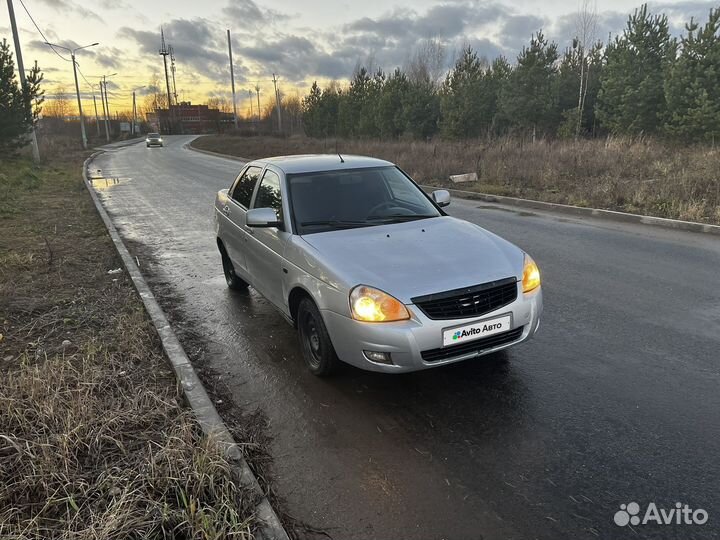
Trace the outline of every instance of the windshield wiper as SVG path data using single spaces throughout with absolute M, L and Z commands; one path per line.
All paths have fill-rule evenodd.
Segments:
M 328 226 L 340 228 L 349 228 L 367 226 L 373 225 L 365 221 L 337 220 L 318 220 L 316 221 L 312 221 L 302 222 L 299 224 L 303 227 L 310 226 Z
M 435 215 L 431 215 L 415 214 L 411 215 L 405 214 L 394 214 L 392 215 L 375 216 L 368 218 L 368 220 L 381 221 L 379 220 L 396 221 L 410 221 L 431 218 L 438 217 Z

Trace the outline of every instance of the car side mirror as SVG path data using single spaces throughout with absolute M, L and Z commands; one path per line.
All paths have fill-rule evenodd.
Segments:
M 279 227 L 283 224 L 278 219 L 275 209 L 269 208 L 255 208 L 248 211 L 246 215 L 246 226 L 251 227 L 265 228 L 272 227 Z
M 449 191 L 445 190 L 436 190 L 432 192 L 431 196 L 434 202 L 440 207 L 444 207 L 450 204 L 451 197 Z

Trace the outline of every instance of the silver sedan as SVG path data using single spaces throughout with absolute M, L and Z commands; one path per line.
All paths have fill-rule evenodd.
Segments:
M 525 341 L 536 332 L 543 308 L 539 269 L 531 257 L 515 245 L 476 225 L 447 215 L 442 209 L 450 203 L 450 193 L 441 189 L 428 196 L 400 169 L 387 161 L 357 156 L 317 155 L 276 157 L 247 163 L 230 188 L 219 191 L 215 203 L 216 234 L 226 280 L 230 289 L 245 289 L 250 285 L 271 302 L 298 331 L 303 355 L 310 370 L 317 375 L 327 375 L 340 360 L 364 369 L 392 373 L 415 371 L 479 357 Z

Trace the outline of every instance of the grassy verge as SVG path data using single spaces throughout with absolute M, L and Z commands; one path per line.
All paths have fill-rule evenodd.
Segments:
M 254 159 L 274 155 L 333 152 L 338 148 L 341 152 L 374 156 L 393 161 L 422 183 L 440 186 L 451 186 L 448 175 L 472 172 L 478 172 L 479 182 L 455 185 L 460 189 L 566 204 L 622 211 L 675 219 L 720 224 L 720 150 L 703 146 L 677 147 L 646 139 L 631 140 L 625 139 L 522 142 L 508 138 L 491 141 L 466 141 L 460 142 L 438 141 L 425 142 L 346 140 L 322 140 L 305 138 L 249 137 L 215 135 L 198 138 L 191 144 L 198 148 Z
M 107 273 L 122 266 L 79 176 L 83 154 L 66 151 L 45 161 L 52 164 L 35 167 L 25 157 L 0 161 L 0 538 L 250 538 L 254 532 L 253 495 L 239 488 L 233 469 L 216 446 L 204 437 L 183 402 L 156 335 L 125 272 Z

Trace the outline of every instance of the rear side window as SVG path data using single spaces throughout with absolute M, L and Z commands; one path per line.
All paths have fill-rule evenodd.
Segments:
M 254 189 L 262 169 L 260 167 L 252 166 L 245 170 L 245 171 L 236 181 L 232 191 L 231 198 L 245 208 L 249 208 Z
M 254 204 L 254 208 L 271 208 L 275 210 L 279 220 L 282 215 L 281 209 L 282 207 L 282 200 L 280 188 L 280 178 L 276 173 L 270 170 L 266 170 L 258 190 Z

